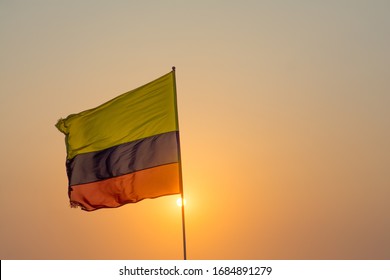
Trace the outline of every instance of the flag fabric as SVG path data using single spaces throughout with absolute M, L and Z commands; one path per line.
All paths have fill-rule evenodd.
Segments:
M 60 119 L 56 126 L 65 136 L 67 152 L 66 166 L 69 185 L 69 195 L 71 206 L 80 206 L 82 210 L 90 211 L 102 208 L 114 208 L 129 203 L 134 203 L 147 198 L 154 198 L 167 195 L 180 193 L 179 172 L 179 141 L 175 81 L 175 72 L 173 71 L 147 84 L 119 96 L 93 109 L 70 115 L 64 119 Z

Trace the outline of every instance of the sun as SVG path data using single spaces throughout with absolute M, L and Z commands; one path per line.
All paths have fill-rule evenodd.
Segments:
M 182 206 L 182 201 L 181 197 L 176 200 L 176 204 L 180 207 Z M 184 207 L 186 204 L 186 199 L 184 199 Z

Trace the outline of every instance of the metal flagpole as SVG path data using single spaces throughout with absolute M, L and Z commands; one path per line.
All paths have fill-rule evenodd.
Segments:
M 180 143 L 180 137 L 179 133 L 180 133 L 179 127 L 178 116 L 177 93 L 176 88 L 176 83 L 175 68 L 173 65 L 172 70 L 173 74 L 174 92 L 175 101 L 176 117 L 176 124 L 178 131 L 177 140 L 178 148 L 178 152 L 179 174 L 179 182 L 180 186 L 181 202 L 182 223 L 183 245 L 183 259 L 185 260 L 187 259 L 186 244 L 185 218 L 184 199 L 183 185 L 182 168 L 181 154 Z

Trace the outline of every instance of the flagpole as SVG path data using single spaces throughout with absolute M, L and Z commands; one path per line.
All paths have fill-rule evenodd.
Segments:
M 176 124 L 178 132 L 177 142 L 178 146 L 177 145 L 178 152 L 179 174 L 180 193 L 181 195 L 181 204 L 182 224 L 183 246 L 183 259 L 186 260 L 187 258 L 186 241 L 185 220 L 184 198 L 183 184 L 182 169 L 181 153 L 180 144 L 180 138 L 179 134 L 180 132 L 179 128 L 178 115 L 177 94 L 176 87 L 176 80 L 175 69 L 176 69 L 173 65 L 172 70 L 173 75 L 174 91 L 175 102 L 176 118 Z

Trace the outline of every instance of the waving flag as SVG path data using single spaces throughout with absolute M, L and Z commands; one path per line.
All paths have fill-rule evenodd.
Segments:
M 175 81 L 175 70 L 145 85 L 121 95 L 93 109 L 70 115 L 64 119 L 60 119 L 56 126 L 65 136 L 67 152 L 66 166 L 69 183 L 69 196 L 72 207 L 80 206 L 82 210 L 90 211 L 102 208 L 109 208 L 118 207 L 128 203 L 134 203 L 146 198 L 154 198 L 167 195 L 180 193 L 179 141 Z

